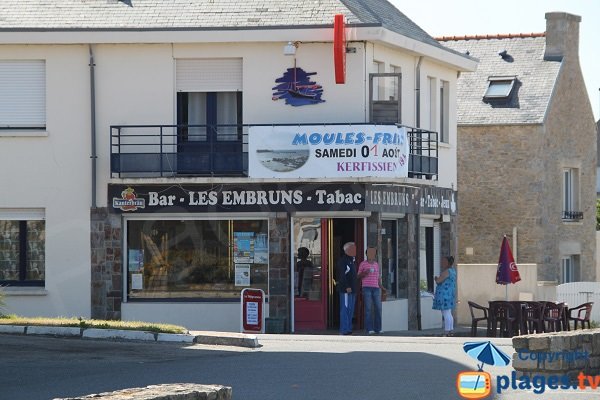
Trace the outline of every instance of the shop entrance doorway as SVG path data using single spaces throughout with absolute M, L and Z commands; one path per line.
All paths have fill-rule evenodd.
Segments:
M 294 222 L 293 239 L 295 248 L 294 267 L 294 331 L 323 331 L 329 329 L 335 330 L 339 329 L 339 298 L 336 288 L 336 265 L 343 252 L 343 244 L 347 242 L 355 242 L 357 246 L 357 265 L 363 259 L 364 251 L 364 225 L 363 218 L 329 218 L 295 217 Z M 356 317 L 355 329 L 359 328 L 361 319 Z M 359 316 L 359 302 L 357 297 L 356 311 L 355 315 Z

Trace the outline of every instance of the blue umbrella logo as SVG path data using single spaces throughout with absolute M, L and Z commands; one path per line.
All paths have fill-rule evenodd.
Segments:
M 511 358 L 489 341 L 482 342 L 465 342 L 462 349 L 470 356 L 481 362 L 481 365 L 478 365 L 479 370 L 483 371 L 483 364 L 486 364 L 494 366 L 507 366 L 510 362 Z
M 489 374 L 483 371 L 483 365 L 486 364 L 494 366 L 507 366 L 510 362 L 510 357 L 489 341 L 482 342 L 467 342 L 463 344 L 463 349 L 468 355 L 482 363 L 478 367 L 478 373 L 467 373 L 459 374 L 459 381 L 457 381 L 457 386 L 459 390 L 459 394 L 464 397 L 469 398 L 481 398 L 489 395 L 489 384 L 485 383 L 480 388 L 479 383 L 483 373 L 486 375 L 482 378 L 487 382 L 490 378 Z M 471 379 L 475 379 L 474 385 Z M 468 375 L 463 377 L 460 375 Z

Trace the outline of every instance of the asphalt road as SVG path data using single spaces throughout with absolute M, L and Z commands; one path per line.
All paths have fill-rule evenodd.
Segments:
M 270 400 L 437 399 L 459 399 L 455 384 L 457 372 L 476 369 L 475 361 L 463 352 L 462 347 L 467 338 L 332 336 L 260 335 L 259 340 L 263 347 L 256 349 L 165 343 L 116 342 L 107 341 L 0 335 L 0 400 L 43 400 L 96 393 L 154 384 L 184 382 L 232 386 L 234 400 Z M 520 389 L 494 398 L 567 398 L 540 396 Z M 495 380 L 498 375 L 511 374 L 511 367 L 485 367 Z M 513 351 L 509 339 L 494 339 L 494 343 L 510 355 Z

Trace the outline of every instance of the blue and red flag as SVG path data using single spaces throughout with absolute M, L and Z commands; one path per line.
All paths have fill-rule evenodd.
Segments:
M 509 284 L 513 284 L 521 280 L 521 278 L 516 264 L 506 236 L 504 236 L 501 248 L 499 260 L 497 270 L 496 283 L 505 285 Z

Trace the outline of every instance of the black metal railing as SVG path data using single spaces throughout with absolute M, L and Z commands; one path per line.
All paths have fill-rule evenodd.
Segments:
M 111 173 L 119 177 L 194 176 L 247 176 L 247 126 L 236 125 L 121 125 L 111 127 Z
M 438 134 L 437 132 L 411 127 L 406 127 L 409 141 L 409 177 L 414 178 L 422 178 L 430 180 L 437 180 L 438 176 Z
M 566 221 L 578 221 L 583 219 L 583 212 L 579 211 L 563 211 L 562 215 L 562 219 Z
M 123 178 L 185 176 L 248 176 L 248 129 L 251 125 L 111 125 L 111 173 L 113 177 Z M 436 179 L 438 175 L 438 133 L 406 126 L 409 143 L 409 178 Z M 286 124 L 290 125 L 315 125 L 313 124 Z M 346 124 L 325 124 L 329 125 L 348 125 Z M 368 124 L 352 124 L 353 126 Z

